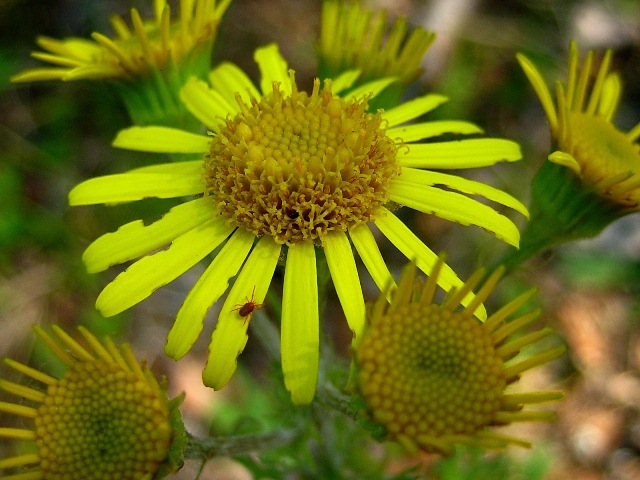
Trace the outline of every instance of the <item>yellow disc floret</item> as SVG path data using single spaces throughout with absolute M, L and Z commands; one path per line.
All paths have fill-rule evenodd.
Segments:
M 229 221 L 258 235 L 271 235 L 278 243 L 290 245 L 303 240 L 315 240 L 334 230 L 345 231 L 349 228 L 372 220 L 375 209 L 389 200 L 389 181 L 400 171 L 395 157 L 397 149 L 394 141 L 386 135 L 380 113 L 367 113 L 367 98 L 343 99 L 332 94 L 330 80 L 320 89 L 320 81 L 315 81 L 312 93 L 298 92 L 291 72 L 293 93 L 285 96 L 276 82 L 273 92 L 247 105 L 237 96 L 241 112 L 234 118 L 228 119 L 211 142 L 210 152 L 205 161 L 206 192 Z
M 501 273 L 492 274 L 477 295 L 469 301 L 470 293 L 485 272 L 479 271 L 457 292 L 449 294 L 441 304 L 432 303 L 441 264 L 439 261 L 426 284 L 416 279 L 416 268 L 414 264 L 405 270 L 390 305 L 383 294 L 369 312 L 369 325 L 356 349 L 359 392 L 366 401 L 368 414 L 374 422 L 384 426 L 388 437 L 398 441 L 408 449 L 451 454 L 456 444 L 473 444 L 488 448 L 502 448 L 510 444 L 529 446 L 527 442 L 493 432 L 486 427 L 521 421 L 542 421 L 555 419 L 552 411 L 520 412 L 526 404 L 562 399 L 562 392 L 533 392 L 513 395 L 505 394 L 505 388 L 518 379 L 521 372 L 555 358 L 563 352 L 562 346 L 545 351 L 521 361 L 505 366 L 522 348 L 548 335 L 550 330 L 544 329 L 510 342 L 507 338 L 511 332 L 531 322 L 539 312 L 533 311 L 504 324 L 504 319 L 521 306 L 531 295 L 522 295 L 482 323 L 472 314 L 494 288 Z M 462 301 L 467 306 L 458 309 Z
M 159 399 L 156 390 L 143 379 L 113 363 L 97 361 L 89 363 L 79 363 L 68 369 L 58 383 L 50 386 L 35 420 L 36 441 L 41 457 L 41 467 L 47 479 L 71 480 L 112 478 L 125 480 L 142 478 L 146 474 L 156 471 L 157 467 L 165 458 L 171 435 L 166 404 Z
M 63 480 L 150 480 L 160 471 L 168 472 L 179 467 L 169 454 L 180 434 L 172 426 L 172 408 L 163 388 L 151 373 L 145 363 L 139 363 L 128 345 L 116 345 L 108 338 L 101 342 L 84 328 L 79 329 L 89 348 L 80 344 L 58 327 L 53 326 L 55 337 L 36 326 L 37 334 L 67 368 L 59 379 L 10 359 L 4 360 L 10 367 L 38 382 L 44 384 L 47 388 L 33 388 L 0 379 L 0 389 L 32 402 L 34 406 L 22 405 L 0 402 L 0 410 L 20 416 L 33 422 L 33 428 L 29 430 L 8 428 L 0 429 L 0 437 L 33 440 L 36 453 L 0 459 L 0 478 Z M 2 469 L 16 469 L 16 475 L 2 476 Z
M 427 435 L 439 437 L 449 433 L 470 434 L 490 423 L 494 414 L 500 407 L 500 398 L 506 382 L 502 367 L 502 359 L 497 355 L 490 336 L 476 318 L 442 310 L 436 304 L 425 307 L 415 303 L 376 319 L 376 325 L 362 342 L 358 358 L 361 366 L 362 393 L 373 409 L 374 419 L 384 424 L 391 434 L 415 436 Z

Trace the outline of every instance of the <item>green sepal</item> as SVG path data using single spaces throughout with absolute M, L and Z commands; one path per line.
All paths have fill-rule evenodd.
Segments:
M 183 420 L 182 414 L 179 408 L 182 404 L 185 398 L 185 393 L 183 392 L 168 402 L 169 414 L 169 419 L 173 435 L 172 441 L 165 459 L 154 476 L 154 480 L 160 480 L 177 471 L 184 465 L 184 452 L 187 445 L 187 435 Z
M 611 201 L 592 188 L 584 184 L 576 174 L 568 168 L 546 160 L 533 179 L 531 195 L 530 220 L 521 235 L 519 250 L 512 250 L 499 262 L 505 265 L 508 271 L 512 271 L 520 265 L 538 254 L 564 243 L 575 240 L 595 237 L 606 227 L 614 221 L 630 212 Z
M 206 44 L 195 48 L 191 53 L 177 64 L 171 60 L 160 70 L 156 67 L 150 65 L 146 76 L 132 80 L 115 80 L 111 83 L 124 102 L 133 124 L 138 125 L 153 125 L 168 126 L 185 129 L 189 131 L 196 131 L 201 127 L 200 123 L 186 108 L 180 97 L 180 90 L 189 78 L 193 76 L 205 80 L 210 67 L 212 45 Z

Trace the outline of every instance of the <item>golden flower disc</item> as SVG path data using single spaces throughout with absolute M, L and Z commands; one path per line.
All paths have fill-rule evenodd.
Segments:
M 570 129 L 569 138 L 573 146 L 570 151 L 581 168 L 581 175 L 589 184 L 596 185 L 609 178 L 615 178 L 628 173 L 635 173 L 640 166 L 640 154 L 637 144 L 632 143 L 626 135 L 605 119 L 601 117 L 578 112 L 570 112 L 568 125 Z M 640 202 L 640 192 L 636 191 L 627 192 L 627 200 L 636 204 Z M 625 199 L 615 198 L 619 202 Z M 633 180 L 637 179 L 634 175 Z
M 367 97 L 356 99 L 343 99 L 332 94 L 329 80 L 320 91 L 320 82 L 316 80 L 311 95 L 297 91 L 292 73 L 293 92 L 290 96 L 282 94 L 278 84 L 274 84 L 273 92 L 247 105 L 237 96 L 241 111 L 235 118 L 227 120 L 212 140 L 209 155 L 205 160 L 204 179 L 207 193 L 230 222 L 259 236 L 270 235 L 280 244 L 293 244 L 300 241 L 317 239 L 334 230 L 345 231 L 349 228 L 372 220 L 375 209 L 389 200 L 389 181 L 399 172 L 394 141 L 385 134 L 380 113 L 367 113 Z
M 142 378 L 114 363 L 102 361 L 94 361 L 86 363 L 76 363 L 69 368 L 59 382 L 50 385 L 35 420 L 36 441 L 41 459 L 40 465 L 44 478 L 51 480 L 89 480 L 93 479 L 134 480 L 151 477 L 165 457 L 171 440 L 167 406 L 158 395 L 158 391 Z
M 436 304 L 425 306 L 414 302 L 374 319 L 376 328 L 371 328 L 358 349 L 358 359 L 361 391 L 373 413 L 374 420 L 386 426 L 392 436 L 413 438 L 471 434 L 492 423 L 494 416 L 501 407 L 501 396 L 507 382 L 504 374 L 503 359 L 497 354 L 490 334 L 474 317 L 442 309 Z M 423 445 L 427 451 L 437 451 Z

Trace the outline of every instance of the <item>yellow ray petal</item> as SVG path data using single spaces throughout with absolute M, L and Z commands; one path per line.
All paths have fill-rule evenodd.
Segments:
M 160 252 L 142 258 L 116 277 L 101 293 L 96 302 L 96 308 L 106 317 L 112 316 L 125 310 L 145 299 L 158 288 L 172 281 L 201 260 L 229 236 L 234 228 L 225 224 L 224 220 L 219 217 L 200 225 L 175 239 L 169 248 Z
M 398 150 L 398 161 L 403 166 L 420 168 L 453 169 L 483 167 L 493 165 L 502 161 L 516 161 L 522 158 L 520 147 L 517 143 L 503 139 L 483 138 L 481 139 L 471 139 L 425 144 L 410 144 Z
M 520 236 L 519 231 L 513 222 L 493 209 L 475 200 L 455 192 L 446 191 L 441 189 L 402 181 L 401 177 L 391 179 L 391 199 L 398 203 L 425 213 L 433 214 L 439 217 L 465 225 L 475 225 L 491 232 L 498 238 L 514 246 L 518 247 Z
M 371 95 L 371 98 L 374 98 L 378 95 L 387 87 L 398 80 L 396 79 L 398 78 L 393 77 L 389 78 L 384 78 L 371 81 L 364 84 L 360 86 L 349 92 L 346 97 L 347 99 L 354 98 L 354 99 L 359 98 L 365 95 Z
M 381 254 L 376 241 L 368 225 L 364 224 L 355 227 L 349 230 L 349 235 L 359 255 L 379 290 L 386 293 L 388 299 L 391 299 L 391 294 L 397 286 Z
M 351 87 L 356 81 L 360 74 L 360 70 L 349 70 L 339 74 L 337 77 L 332 79 L 332 92 L 339 93 Z
M 250 104 L 251 97 L 258 99 L 262 96 L 248 76 L 244 72 L 244 71 L 234 64 L 228 62 L 224 62 L 209 73 L 209 81 L 222 96 L 222 97 L 231 99 L 235 97 L 235 93 L 239 93 L 242 99 L 246 104 Z M 238 109 L 234 102 L 234 111 Z
M 139 151 L 165 153 L 204 153 L 208 151 L 211 139 L 209 136 L 190 133 L 182 130 L 168 127 L 147 126 L 143 127 L 139 126 L 135 126 L 120 131 L 112 143 L 113 147 Z
M 383 119 L 387 120 L 389 128 L 417 118 L 426 113 L 436 108 L 447 101 L 447 97 L 435 94 L 428 94 L 405 102 L 398 106 L 390 109 L 382 114 Z
M 351 245 L 345 233 L 341 232 L 332 232 L 322 238 L 324 250 L 331 275 L 336 291 L 350 328 L 354 334 L 354 341 L 358 340 L 364 326 L 365 314 L 365 305 L 360 281 Z
M 529 213 L 527 209 L 523 204 L 513 197 L 505 192 L 489 185 L 454 175 L 434 171 L 414 169 L 405 166 L 399 179 L 403 182 L 425 186 L 442 185 L 446 187 L 466 194 L 475 195 L 481 195 L 487 199 L 516 210 L 527 218 L 529 218 Z
M 466 134 L 472 134 L 483 133 L 483 129 L 472 123 L 464 121 L 448 120 L 433 121 L 413 124 L 391 128 L 387 130 L 387 135 L 394 139 L 398 138 L 405 142 L 412 142 L 441 135 L 445 133 Z
M 89 245 L 82 257 L 88 272 L 93 273 L 103 271 L 111 266 L 129 261 L 163 246 L 200 224 L 204 223 L 214 215 L 213 206 L 209 198 L 200 198 L 177 206 L 173 208 L 159 220 L 147 226 L 142 220 L 131 222 L 120 227 L 117 231 L 103 235 Z
M 203 329 L 204 318 L 211 305 L 219 299 L 227 290 L 229 286 L 229 279 L 236 275 L 247 257 L 255 239 L 254 235 L 243 229 L 237 229 L 221 249 L 190 291 L 178 313 L 175 321 L 169 332 L 164 350 L 167 355 L 176 360 L 185 355 L 193 345 Z
M 558 125 L 558 119 L 555 107 L 548 86 L 533 63 L 525 56 L 521 54 L 517 54 L 516 57 L 526 75 L 539 98 L 544 110 L 550 125 L 550 127 L 553 132 L 557 131 Z
M 229 380 L 237 368 L 237 357 L 243 350 L 246 344 L 248 323 L 233 310 L 235 305 L 245 301 L 245 297 L 255 293 L 254 300 L 258 303 L 262 303 L 273 275 L 281 250 L 281 246 L 275 243 L 271 237 L 263 236 L 255 246 L 237 278 L 223 306 L 209 346 L 209 354 L 206 366 L 203 372 L 203 383 L 217 390 L 223 387 Z
M 260 86 L 263 96 L 273 91 L 273 83 L 280 83 L 280 91 L 286 95 L 290 95 L 292 91 L 292 87 L 288 71 L 287 63 L 281 55 L 277 44 L 271 44 L 264 47 L 257 49 L 254 54 L 254 58 L 259 67 L 261 74 L 261 81 Z
M 283 305 L 281 325 L 281 344 L 282 366 L 285 385 L 294 403 L 300 405 L 309 404 L 313 399 L 318 378 L 319 350 L 319 319 L 315 248 L 312 242 L 300 242 L 288 249 L 283 290 Z
M 218 126 L 223 123 L 226 117 L 234 114 L 238 111 L 238 107 L 228 101 L 234 99 L 233 95 L 226 97 L 219 92 L 210 88 L 205 82 L 195 77 L 191 77 L 186 83 L 180 91 L 180 97 L 189 111 L 205 125 L 211 130 L 218 131 Z M 204 151 L 208 150 L 208 146 L 211 140 L 208 136 L 207 146 Z
M 375 224 L 386 237 L 411 261 L 415 261 L 418 268 L 429 276 L 434 266 L 438 260 L 438 256 L 430 249 L 399 219 L 389 210 L 382 208 L 380 215 L 376 217 Z M 439 276 L 437 284 L 447 292 L 453 287 L 459 288 L 464 284 L 447 264 L 443 264 Z M 480 319 L 485 320 L 487 315 L 484 306 L 480 306 L 474 313 Z M 462 303 L 466 306 L 471 300 L 473 295 L 469 294 Z
M 190 174 L 186 175 L 170 174 L 147 174 L 125 173 L 92 178 L 77 185 L 69 192 L 69 205 L 74 206 L 107 203 L 118 203 L 135 201 L 150 197 L 163 198 L 172 198 L 196 194 L 204 192 L 204 186 L 200 177 Z

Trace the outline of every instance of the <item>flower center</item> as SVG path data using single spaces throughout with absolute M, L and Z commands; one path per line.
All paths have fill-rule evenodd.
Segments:
M 434 437 L 474 433 L 492 423 L 494 417 L 501 407 L 501 397 L 506 384 L 503 371 L 503 361 L 495 350 L 491 337 L 483 325 L 471 316 L 445 310 L 437 305 L 424 306 L 417 303 L 411 303 L 378 318 L 358 347 L 360 389 L 371 409 L 375 421 L 384 425 L 394 435 L 418 439 L 422 436 Z
M 167 408 L 153 388 L 143 380 L 114 363 L 95 361 L 76 364 L 69 368 L 57 383 L 49 386 L 45 400 L 39 408 L 35 421 L 36 441 L 41 459 L 41 466 L 45 478 L 50 480 L 111 479 L 135 480 L 154 473 L 167 454 L 171 438 Z
M 377 207 L 389 200 L 389 180 L 399 173 L 395 142 L 385 134 L 380 113 L 367 113 L 367 98 L 346 100 L 332 94 L 330 80 L 320 90 L 320 82 L 316 79 L 311 95 L 297 91 L 292 73 L 293 93 L 288 97 L 274 83 L 273 92 L 247 105 L 236 95 L 241 111 L 234 119 L 228 119 L 211 142 L 210 153 L 205 159 L 204 179 L 207 193 L 221 213 L 233 224 L 251 231 L 256 235 L 271 235 L 277 243 L 290 245 L 300 241 L 318 239 L 334 230 L 342 231 L 371 220 Z
M 571 130 L 569 136 L 573 144 L 572 153 L 581 168 L 581 174 L 590 184 L 596 184 L 605 179 L 629 172 L 637 173 L 640 169 L 640 151 L 637 145 L 633 144 L 628 137 L 603 118 L 581 113 L 572 112 L 570 119 Z

